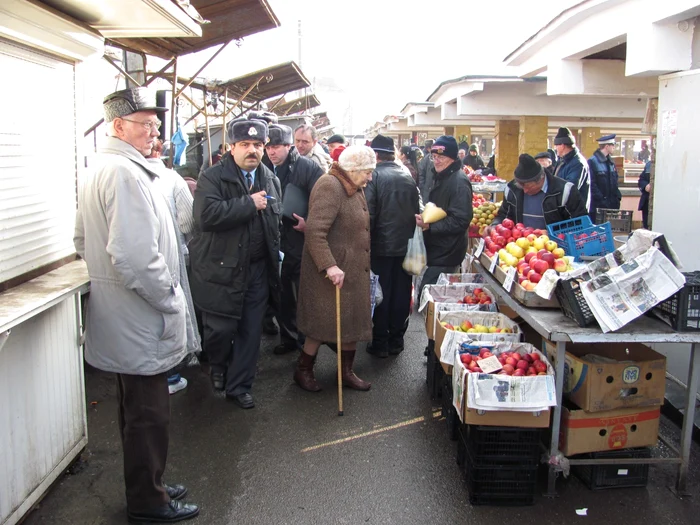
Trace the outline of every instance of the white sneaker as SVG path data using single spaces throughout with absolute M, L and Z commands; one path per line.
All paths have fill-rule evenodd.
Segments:
M 187 384 L 187 380 L 183 377 L 181 377 L 178 382 L 171 384 L 168 385 L 169 391 L 171 395 L 177 392 L 186 388 L 188 383 Z

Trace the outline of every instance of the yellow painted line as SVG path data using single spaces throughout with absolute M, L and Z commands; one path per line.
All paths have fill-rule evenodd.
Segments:
M 348 437 L 328 442 L 305 448 L 300 451 L 303 453 L 313 451 L 324 447 L 336 445 L 385 432 L 422 422 L 441 417 L 441 411 L 435 411 L 430 418 L 426 416 L 419 417 L 392 425 L 365 432 Z

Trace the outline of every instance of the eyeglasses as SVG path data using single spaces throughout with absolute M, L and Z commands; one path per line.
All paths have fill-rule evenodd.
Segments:
M 123 120 L 138 124 L 142 126 L 144 130 L 148 131 L 152 128 L 160 129 L 162 123 L 160 120 L 156 119 L 152 121 L 147 121 L 143 122 L 122 117 L 119 117 Z

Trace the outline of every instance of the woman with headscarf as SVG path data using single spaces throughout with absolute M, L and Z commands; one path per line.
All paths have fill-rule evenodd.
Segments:
M 372 340 L 372 328 L 370 298 L 370 219 L 363 189 L 371 178 L 376 165 L 376 153 L 368 146 L 350 146 L 343 151 L 338 161 L 332 164 L 328 174 L 321 177 L 314 186 L 310 196 L 302 260 L 297 319 L 299 330 L 307 336 L 293 379 L 302 389 L 314 392 L 321 390 L 314 376 L 313 369 L 320 344 L 336 342 L 336 286 L 341 290 L 342 381 L 344 386 L 358 390 L 369 390 L 371 384 L 358 378 L 352 370 L 357 342 Z
M 417 157 L 420 149 L 414 146 L 402 146 L 399 152 L 399 158 L 409 171 L 417 186 L 418 184 L 418 163 L 421 159 Z

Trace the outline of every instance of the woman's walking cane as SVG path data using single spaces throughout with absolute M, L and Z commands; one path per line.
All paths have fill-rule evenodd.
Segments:
M 338 416 L 343 416 L 343 396 L 342 373 L 342 362 L 341 323 L 340 296 L 340 288 L 336 285 L 336 316 L 337 338 L 337 354 L 338 398 Z

